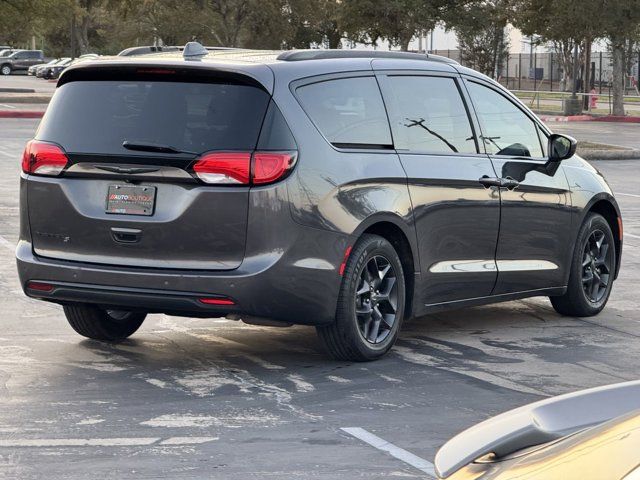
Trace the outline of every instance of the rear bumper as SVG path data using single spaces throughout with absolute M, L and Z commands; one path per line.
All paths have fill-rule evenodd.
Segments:
M 231 313 L 263 317 L 294 324 L 319 325 L 331 323 L 334 319 L 340 280 L 338 269 L 348 237 L 336 233 L 314 231 L 313 246 L 303 241 L 297 242 L 286 252 L 278 252 L 266 257 L 249 259 L 237 270 L 214 272 L 121 267 L 56 260 L 35 256 L 30 242 L 21 239 L 16 250 L 18 271 L 23 289 L 28 296 L 61 304 L 88 303 L 107 307 L 196 317 L 219 317 Z M 233 300 L 235 305 L 208 305 L 198 300 L 204 297 L 225 297 Z M 31 281 L 48 283 L 54 287 L 51 291 L 43 291 L 26 288 Z M 317 258 L 319 245 L 324 247 L 325 258 Z M 318 236 L 327 237 L 319 241 Z

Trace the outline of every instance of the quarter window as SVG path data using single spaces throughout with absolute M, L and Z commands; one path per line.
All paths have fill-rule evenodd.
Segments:
M 390 100 L 388 99 L 391 116 L 391 125 L 397 148 L 417 153 L 477 153 L 474 135 L 466 109 L 454 79 L 445 77 L 411 76 L 389 76 L 388 80 Z
M 325 137 L 334 145 L 340 147 L 392 147 L 392 141 L 385 109 L 377 83 L 374 77 L 357 77 L 331 80 L 307 85 L 298 88 L 296 92 L 303 107 Z
M 524 112 L 508 99 L 494 90 L 474 82 L 468 82 L 469 91 L 479 119 L 482 131 L 482 137 L 488 154 L 528 157 L 544 157 L 536 125 Z

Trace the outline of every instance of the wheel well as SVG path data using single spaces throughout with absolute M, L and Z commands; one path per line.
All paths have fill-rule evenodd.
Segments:
M 411 246 L 404 232 L 396 225 L 390 222 L 379 222 L 367 228 L 363 233 L 375 234 L 384 238 L 392 244 L 399 256 L 403 269 L 405 280 L 406 290 L 405 313 L 405 318 L 410 318 L 412 314 L 412 305 L 414 293 L 415 278 L 414 277 L 414 260 Z
M 589 212 L 597 213 L 603 216 L 609 225 L 614 235 L 614 241 L 616 249 L 617 261 L 618 267 L 620 263 L 621 248 L 620 231 L 618 220 L 618 213 L 612 204 L 606 200 L 599 200 L 590 208 Z

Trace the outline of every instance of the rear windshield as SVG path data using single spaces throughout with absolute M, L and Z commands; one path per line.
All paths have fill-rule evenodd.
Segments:
M 152 81 L 76 81 L 62 85 L 56 92 L 41 125 L 36 139 L 58 143 L 69 153 L 138 154 L 122 147 L 124 141 L 167 145 L 179 150 L 200 153 L 211 150 L 243 150 L 255 148 L 263 118 L 269 102 L 269 94 L 254 86 L 225 83 L 195 83 Z

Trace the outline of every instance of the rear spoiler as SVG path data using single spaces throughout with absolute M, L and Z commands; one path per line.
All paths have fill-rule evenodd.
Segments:
M 506 412 L 472 427 L 459 434 L 446 443 L 438 452 L 435 459 L 435 470 L 440 478 L 446 478 L 475 460 L 488 454 L 493 454 L 499 458 L 523 449 L 552 441 L 586 428 L 594 426 L 636 410 L 640 409 L 640 381 L 632 381 L 577 392 L 547 399 Z

